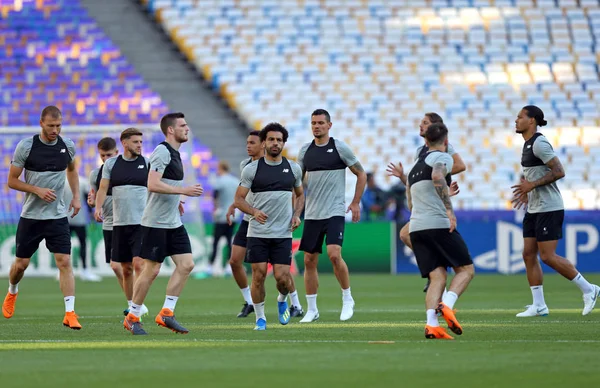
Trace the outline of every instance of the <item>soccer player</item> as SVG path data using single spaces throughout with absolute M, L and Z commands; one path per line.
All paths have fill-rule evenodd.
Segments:
M 128 302 L 128 309 L 123 312 L 127 315 L 133 299 L 134 272 L 138 277 L 142 270 L 143 261 L 140 257 L 141 243 L 141 221 L 148 195 L 147 186 L 149 166 L 147 158 L 141 155 L 142 149 L 143 135 L 141 131 L 135 128 L 127 128 L 121 133 L 120 138 L 124 152 L 107 160 L 103 166 L 101 179 L 96 197 L 95 219 L 101 223 L 103 207 L 109 188 L 112 195 L 112 223 L 113 227 L 111 261 L 120 263 L 122 270 L 124 292 Z M 142 315 L 148 314 L 148 308 L 143 304 L 141 310 Z
M 311 124 L 314 140 L 304 145 L 299 151 L 298 162 L 306 178 L 306 187 L 307 191 L 305 217 L 305 225 L 299 249 L 305 252 L 304 262 L 305 266 L 304 277 L 308 309 L 301 323 L 316 321 L 319 317 L 316 299 L 317 299 L 318 279 L 317 266 L 319 255 L 326 235 L 327 254 L 333 266 L 334 273 L 342 289 L 342 309 L 339 320 L 346 321 L 352 317 L 355 303 L 351 293 L 348 268 L 341 254 L 345 225 L 345 213 L 352 211 L 352 222 L 360 221 L 360 201 L 366 185 L 366 174 L 361 164 L 348 146 L 339 140 L 332 138 L 329 134 L 332 124 L 329 113 L 323 109 L 316 109 L 311 116 Z M 345 170 L 347 166 L 357 177 L 354 198 L 346 211 L 345 205 Z
M 443 119 L 436 113 L 430 112 L 425 114 L 419 126 L 419 135 L 424 138 L 428 127 L 432 124 L 439 123 L 443 123 Z M 446 151 L 452 158 L 454 163 L 452 168 L 451 175 L 455 175 L 465 171 L 466 167 L 461 157 L 455 150 L 451 144 L 449 143 Z M 407 177 L 404 173 L 404 169 L 401 163 L 397 165 L 390 163 L 386 169 L 390 176 L 395 176 L 401 179 L 405 186 L 407 185 Z M 400 232 L 400 238 L 407 247 L 412 250 L 412 245 L 409 234 L 410 221 L 403 226 Z M 420 157 L 426 154 L 429 150 L 428 146 L 424 144 L 417 149 L 414 161 L 416 162 Z M 457 182 L 452 182 L 449 189 L 451 197 L 459 193 L 459 188 Z M 423 291 L 426 293 L 430 283 L 428 279 Z
M 283 325 L 289 324 L 290 316 L 286 299 L 292 287 L 292 277 L 290 271 L 292 255 L 292 232 L 301 224 L 300 217 L 305 201 L 302 184 L 302 172 L 300 166 L 284 158 L 281 153 L 288 138 L 288 132 L 280 123 L 270 123 L 261 130 L 260 139 L 265 150 L 265 156 L 249 164 L 243 169 L 240 185 L 236 193 L 235 206 L 245 213 L 251 215 L 248 228 L 247 255 L 246 261 L 252 265 L 252 296 L 256 317 L 256 324 L 254 330 L 266 330 L 266 319 L 264 311 L 265 292 L 264 285 L 269 262 L 273 267 L 273 271 L 279 292 L 278 301 L 279 322 Z M 251 190 L 253 194 L 253 203 L 252 207 L 245 199 Z M 293 191 L 296 195 L 295 205 L 292 206 Z
M 245 317 L 254 312 L 254 308 L 246 273 L 243 263 L 246 255 L 248 225 L 251 218 L 250 214 L 245 214 L 239 228 L 234 237 L 230 261 L 229 261 L 233 276 L 243 296 L 245 302 L 240 313 L 236 316 L 239 318 Z M 240 165 L 241 172 L 248 164 L 261 158 L 264 154 L 263 146 L 259 136 L 260 131 L 253 131 L 249 133 L 247 140 L 247 152 L 249 157 L 243 160 Z M 298 295 L 293 278 L 292 276 L 292 287 L 289 294 L 291 299 L 290 314 L 291 318 L 302 316 L 304 313 Z M 232 203 L 227 212 L 227 220 L 230 225 L 235 214 L 235 207 Z M 253 194 L 250 190 L 245 199 L 252 207 L 253 203 L 252 198 Z
M 123 287 L 123 272 L 120 264 L 111 260 L 112 246 L 113 218 L 112 193 L 111 187 L 109 185 L 102 208 L 102 220 L 103 236 L 105 247 L 105 257 L 106 263 L 110 265 L 117 278 L 120 287 L 125 291 Z M 103 163 L 103 165 L 91 171 L 90 178 L 90 183 L 91 189 L 87 200 L 90 207 L 94 208 L 96 205 L 96 196 L 100 183 L 105 162 L 114 156 L 118 155 L 118 151 L 116 141 L 110 137 L 105 137 L 100 140 L 97 146 L 100 157 Z
M 576 285 L 583 294 L 584 307 L 582 315 L 590 314 L 595 305 L 600 291 L 600 287 L 589 283 L 568 260 L 555 254 L 558 240 L 562 238 L 562 229 L 564 217 L 564 208 L 561 194 L 555 182 L 564 177 L 565 172 L 561 163 L 547 139 L 537 129 L 547 124 L 541 109 L 535 106 L 530 105 L 524 107 L 518 114 L 516 121 L 516 132 L 522 135 L 525 142 L 523 148 L 521 162 L 525 178 L 521 183 L 512 187 L 514 196 L 513 201 L 514 207 L 518 209 L 527 203 L 527 211 L 523 220 L 523 231 L 524 245 L 523 256 L 526 267 L 526 271 L 533 298 L 533 304 L 528 306 L 526 310 L 518 314 L 517 317 L 544 316 L 550 314 L 543 295 L 543 274 L 538 258 L 538 252 L 543 262 Z
M 9 289 L 2 306 L 2 311 L 5 318 L 11 318 L 14 313 L 19 283 L 30 262 L 30 258 L 37 250 L 41 241 L 45 239 L 48 250 L 54 254 L 57 267 L 60 272 L 60 287 L 64 296 L 65 310 L 63 325 L 75 330 L 82 329 L 74 310 L 75 296 L 75 283 L 71 263 L 71 239 L 67 215 L 72 212 L 73 218 L 81 209 L 78 174 L 74 164 L 75 150 L 73 141 L 61 137 L 62 115 L 56 106 L 48 106 L 43 109 L 40 122 L 41 130 L 40 134 L 21 140 L 16 147 L 8 178 L 8 187 L 26 193 L 16 235 L 16 258 L 10 269 L 9 280 Z M 72 193 L 72 199 L 67 209 L 63 200 L 63 191 L 67 179 Z M 18 179 L 25 169 L 24 181 Z
M 189 333 L 187 329 L 177 322 L 174 315 L 174 310 L 181 292 L 190 274 L 194 267 L 190 239 L 181 219 L 184 210 L 180 195 L 195 197 L 202 195 L 203 189 L 200 184 L 183 187 L 184 170 L 179 151 L 182 144 L 188 141 L 189 128 L 183 113 L 167 113 L 161 120 L 160 127 L 166 139 L 157 146 L 150 157 L 150 171 L 148 175 L 147 188 L 149 193 L 147 203 L 141 219 L 141 248 L 139 256 L 145 260 L 141 274 L 137 278 L 134 285 L 133 300 L 130 310 L 123 323 L 125 328 L 135 335 L 147 335 L 141 324 L 142 306 L 149 290 L 160 269 L 165 257 L 170 256 L 176 266 L 167 285 L 167 293 L 163 307 L 154 320 L 157 324 L 178 333 Z
M 466 244 L 456 229 L 456 219 L 450 198 L 448 185 L 453 165 L 453 159 L 446 151 L 448 144 L 447 136 L 448 131 L 444 123 L 436 123 L 429 126 L 425 133 L 427 152 L 419 156 L 408 176 L 408 204 L 411 211 L 410 228 L 410 237 L 418 265 L 423 278 L 429 278 L 431 282 L 426 295 L 426 305 L 427 323 L 425 329 L 425 337 L 431 339 L 454 339 L 439 325 L 437 313 L 443 316 L 451 330 L 458 335 L 462 335 L 462 328 L 453 311 L 454 305 L 458 298 L 466 289 L 474 275 L 474 267 Z M 447 293 L 443 294 L 447 279 L 447 267 L 452 267 L 455 273 Z

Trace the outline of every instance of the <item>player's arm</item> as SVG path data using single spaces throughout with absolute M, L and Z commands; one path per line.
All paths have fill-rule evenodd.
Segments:
M 445 178 L 448 172 L 446 165 L 442 162 L 436 162 L 433 167 L 432 174 L 432 181 L 435 189 L 443 204 L 446 209 L 446 212 L 451 223 L 450 232 L 452 232 L 456 225 L 456 219 L 453 208 L 449 193 L 449 189 Z
M 300 215 L 301 215 L 304 208 L 305 203 L 305 199 L 304 190 L 302 185 L 294 188 L 293 192 L 295 201 L 293 208 L 294 209 L 291 226 L 292 232 L 299 227 L 301 223 Z
M 250 190 L 251 189 L 240 185 L 236 191 L 234 204 L 235 208 L 239 209 L 243 212 L 250 215 L 260 223 L 263 224 L 266 222 L 267 216 L 265 213 L 260 210 L 253 207 L 246 201 L 246 197 Z
M 350 171 L 357 177 L 357 181 L 355 187 L 355 191 L 353 199 L 348 209 L 352 211 L 352 218 L 353 222 L 358 222 L 360 219 L 360 202 L 366 186 L 367 177 L 363 167 L 360 162 L 356 162 L 356 163 L 349 167 Z
M 412 212 L 412 199 L 410 191 L 410 185 L 407 185 L 406 189 L 407 201 L 407 206 L 409 211 Z
M 101 178 L 100 185 L 96 194 L 96 209 L 94 215 L 95 219 L 99 222 L 102 222 L 102 211 L 103 205 L 106 199 L 109 186 L 110 180 L 106 178 Z
M 90 190 L 87 198 L 87 202 L 90 207 L 93 208 L 95 207 L 97 189 L 96 184 L 97 175 L 93 171 L 89 179 Z
M 72 211 L 73 209 L 73 213 L 71 217 L 75 217 L 79 212 L 81 208 L 81 203 L 79 182 L 79 178 L 78 173 L 76 169 L 73 159 L 67 166 L 66 174 L 69 185 L 72 192 L 72 199 L 69 205 L 68 212 Z M 75 155 L 73 153 L 72 157 Z
M 14 190 L 34 194 L 46 202 L 50 203 L 57 199 L 55 191 L 51 189 L 38 187 L 27 183 L 19 179 L 19 178 L 23 171 L 24 167 L 18 167 L 13 164 L 10 168 L 8 176 L 8 187 Z
M 565 177 L 565 172 L 561 162 L 557 156 L 555 156 L 545 164 L 551 170 L 541 178 L 530 183 L 534 186 L 533 187 L 535 188 L 553 183 L 562 178 Z
M 466 166 L 464 162 L 458 153 L 454 153 L 452 156 L 454 163 L 451 171 L 451 175 L 455 175 L 463 172 L 466 171 Z

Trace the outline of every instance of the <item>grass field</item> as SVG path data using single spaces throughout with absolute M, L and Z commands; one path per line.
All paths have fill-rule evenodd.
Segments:
M 511 387 L 532 385 L 554 387 L 586 383 L 587 387 L 600 383 L 600 307 L 586 317 L 581 316 L 582 301 L 580 292 L 574 285 L 555 275 L 546 276 L 545 287 L 550 316 L 519 320 L 514 316 L 532 299 L 524 276 L 478 276 L 456 306 L 465 333 L 454 341 L 433 341 L 424 339 L 424 306 L 423 281 L 416 276 L 378 276 L 356 275 L 352 277 L 353 295 L 357 303 L 354 319 L 340 323 L 341 293 L 333 276 L 322 276 L 319 298 L 320 322 L 300 325 L 297 318 L 285 327 L 277 322 L 274 281 L 268 278 L 267 297 L 268 331 L 253 332 L 254 318 L 240 319 L 235 317 L 241 307 L 241 296 L 232 279 L 190 280 L 177 306 L 176 316 L 191 332 L 187 336 L 176 335 L 151 323 L 162 304 L 166 279 L 158 279 L 146 301 L 152 315 L 145 319 L 148 336 L 134 337 L 122 329 L 123 299 L 114 279 L 106 279 L 100 283 L 78 283 L 76 309 L 83 327 L 82 331 L 72 331 L 62 326 L 63 302 L 55 280 L 25 278 L 21 284 L 15 317 L 0 321 L 0 375 L 3 386 L 80 386 L 88 387 L 129 386 L 287 387 L 292 386 L 363 387 L 378 386 Z M 301 277 L 297 279 L 301 300 L 306 309 Z M 600 276 L 594 275 L 590 280 L 600 284 Z

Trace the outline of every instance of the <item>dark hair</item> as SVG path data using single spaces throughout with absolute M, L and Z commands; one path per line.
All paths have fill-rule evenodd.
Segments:
M 121 141 L 128 139 L 133 136 L 142 136 L 143 134 L 139 129 L 135 128 L 127 128 L 121 133 L 120 138 Z
M 177 119 L 181 119 L 185 118 L 184 114 L 180 112 L 177 112 L 173 113 L 169 113 L 163 116 L 160 122 L 160 126 L 161 130 L 165 136 L 167 135 L 168 127 L 170 127 L 174 126 Z
M 523 107 L 522 110 L 526 111 L 529 118 L 534 118 L 536 122 L 537 126 L 538 126 L 542 127 L 547 125 L 547 121 L 545 120 L 544 119 L 544 114 L 542 110 L 538 107 L 533 105 L 530 105 Z
M 46 116 L 49 116 L 54 119 L 57 119 L 63 116 L 60 110 L 60 109 L 55 106 L 46 106 L 42 111 L 41 116 L 42 121 Z
M 110 151 L 116 149 L 117 147 L 116 141 L 113 138 L 109 137 L 104 137 L 98 142 L 97 147 L 99 149 L 103 151 Z
M 443 123 L 443 121 L 442 117 L 438 114 L 434 112 L 427 112 L 429 113 L 425 113 L 425 116 L 429 118 L 429 119 L 432 124 L 437 123 Z
M 249 136 L 260 136 L 260 131 L 252 130 L 254 131 L 250 131 L 248 135 Z
M 311 114 L 311 118 L 313 116 L 324 115 L 326 118 L 327 122 L 331 122 L 331 118 L 329 112 L 324 109 L 317 109 Z
M 266 140 L 268 132 L 280 132 L 283 136 L 283 143 L 287 142 L 289 134 L 287 130 L 284 126 L 279 123 L 274 122 L 268 124 L 260 131 L 259 135 L 261 142 L 267 141 Z
M 430 145 L 437 145 L 441 143 L 446 139 L 448 134 L 448 130 L 444 123 L 434 123 L 430 125 L 425 133 L 425 137 L 428 141 Z

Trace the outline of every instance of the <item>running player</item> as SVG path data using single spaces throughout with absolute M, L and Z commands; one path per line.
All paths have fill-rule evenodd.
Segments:
M 112 193 L 112 210 L 113 224 L 111 261 L 120 263 L 123 276 L 123 287 L 128 303 L 128 309 L 123 312 L 127 315 L 131 306 L 133 295 L 134 273 L 139 276 L 142 270 L 143 260 L 138 256 L 141 249 L 141 220 L 148 194 L 146 186 L 148 178 L 148 159 L 141 155 L 143 138 L 142 132 L 135 128 L 126 128 L 119 137 L 125 153 L 109 159 L 104 164 L 96 201 L 95 219 L 101 223 L 103 217 L 102 212 L 109 188 Z M 142 305 L 142 315 L 148 314 L 148 310 L 146 306 Z
M 459 296 L 464 292 L 474 275 L 474 267 L 466 244 L 456 229 L 456 220 L 449 194 L 450 173 L 453 166 L 453 159 L 446 151 L 448 144 L 447 136 L 448 131 L 444 123 L 437 123 L 429 126 L 425 134 L 428 151 L 420 156 L 409 173 L 407 190 L 409 211 L 411 209 L 410 236 L 418 265 L 423 278 L 429 278 L 431 283 L 426 295 L 427 323 L 425 329 L 425 337 L 431 339 L 453 339 L 438 323 L 438 313 L 443 316 L 451 330 L 458 335 L 462 335 L 462 329 L 453 312 L 454 305 Z M 453 278 L 447 293 L 442 297 L 447 279 L 446 267 L 452 267 L 456 274 Z
M 427 130 L 430 125 L 436 123 L 443 123 L 443 119 L 437 113 L 429 112 L 424 115 L 419 127 L 419 135 L 424 138 Z M 466 167 L 460 155 L 456 152 L 451 144 L 448 144 L 447 153 L 452 157 L 454 164 L 450 175 L 455 175 L 465 171 Z M 405 186 L 407 185 L 407 177 L 404 173 L 404 169 L 401 162 L 396 165 L 390 163 L 386 170 L 390 176 L 395 176 L 401 179 Z M 412 250 L 412 245 L 409 234 L 410 221 L 403 226 L 400 232 L 400 238 L 407 247 Z M 415 157 L 415 162 L 422 156 L 426 154 L 429 149 L 425 143 L 417 149 Z M 452 182 L 449 189 L 451 197 L 459 193 L 459 188 L 457 182 Z M 430 283 L 428 279 L 423 291 L 426 293 Z
M 125 291 L 123 287 L 123 272 L 120 264 L 111 260 L 112 244 L 113 220 L 112 190 L 109 185 L 102 208 L 102 220 L 103 236 L 105 247 L 105 262 L 110 265 L 117 278 L 120 287 Z M 90 183 L 91 189 L 87 200 L 90 207 L 94 208 L 96 205 L 96 196 L 100 183 L 105 162 L 114 156 L 118 155 L 118 151 L 116 141 L 110 137 L 105 137 L 100 140 L 97 146 L 100 157 L 103 163 L 103 165 L 91 171 L 90 178 Z
M 592 311 L 600 294 L 600 287 L 589 283 L 568 260 L 555 254 L 558 242 L 562 237 L 562 229 L 564 217 L 564 208 L 561 194 L 555 182 L 564 177 L 565 172 L 561 163 L 547 139 L 537 129 L 547 124 L 541 109 L 536 106 L 529 105 L 524 107 L 519 113 L 516 120 L 516 132 L 522 135 L 525 142 L 523 148 L 521 162 L 525 178 L 521 183 L 512 187 L 514 196 L 513 201 L 514 207 L 518 209 L 527 203 L 527 211 L 523 220 L 523 231 L 524 245 L 523 256 L 526 267 L 526 271 L 533 298 L 533 304 L 528 306 L 526 310 L 518 314 L 517 317 L 544 316 L 550 314 L 544 299 L 543 288 L 543 274 L 538 258 L 538 252 L 543 262 L 579 287 L 583 295 L 584 306 L 582 315 L 587 315 Z
M 348 268 L 341 254 L 345 224 L 345 213 L 352 211 L 352 222 L 360 221 L 360 200 L 366 186 L 366 173 L 357 158 L 346 144 L 328 135 L 332 124 L 329 113 L 323 109 L 316 109 L 311 116 L 311 124 L 314 140 L 304 145 L 299 151 L 298 162 L 306 176 L 306 187 L 307 191 L 305 217 L 305 225 L 299 249 L 305 252 L 304 262 L 305 266 L 304 276 L 308 309 L 301 323 L 312 322 L 319 318 L 317 303 L 318 276 L 317 269 L 318 258 L 326 235 L 327 254 L 333 266 L 334 273 L 342 289 L 342 308 L 340 320 L 345 321 L 352 317 L 355 303 L 351 293 Z M 358 177 L 353 200 L 346 211 L 345 204 L 345 171 L 347 167 Z
M 243 296 L 245 302 L 240 313 L 236 316 L 240 318 L 246 317 L 254 311 L 254 308 L 248 283 L 246 272 L 243 264 L 246 253 L 248 224 L 251 216 L 245 213 L 243 219 L 238 230 L 234 236 L 231 257 L 229 261 L 233 276 Z M 264 154 L 264 150 L 259 135 L 260 131 L 253 131 L 249 133 L 247 140 L 247 152 L 249 157 L 243 160 L 240 165 L 240 172 L 250 163 L 261 158 Z M 289 294 L 291 299 L 290 314 L 291 318 L 302 316 L 304 313 L 295 286 L 293 276 L 292 278 L 292 287 Z M 235 214 L 235 207 L 232 203 L 227 212 L 227 220 L 230 225 Z M 252 198 L 253 194 L 250 190 L 245 199 L 252 206 L 253 203 Z
M 43 109 L 40 122 L 41 130 L 40 134 L 21 140 L 17 145 L 9 172 L 8 187 L 26 193 L 16 235 L 16 258 L 10 269 L 9 280 L 9 289 L 2 306 L 2 311 L 5 318 L 11 318 L 14 313 L 18 290 L 18 285 L 41 241 L 45 239 L 48 250 L 54 254 L 56 265 L 60 272 L 60 287 L 64 296 L 65 310 L 63 325 L 76 330 L 82 329 L 74 310 L 75 298 L 75 283 L 71 263 L 71 239 L 67 215 L 73 211 L 71 217 L 75 216 L 81 209 L 78 174 L 73 161 L 75 154 L 74 143 L 69 139 L 61 137 L 62 115 L 56 106 L 48 106 Z M 67 209 L 63 200 L 64 185 L 67 179 L 72 193 L 72 199 Z M 18 179 L 25 169 L 24 181 Z
M 269 262 L 273 267 L 273 271 L 279 292 L 278 301 L 279 322 L 283 325 L 289 324 L 290 316 L 286 299 L 292 287 L 292 277 L 290 271 L 292 256 L 292 232 L 301 224 L 300 217 L 305 201 L 302 184 L 302 170 L 297 164 L 282 157 L 281 153 L 288 138 L 288 132 L 280 123 L 270 123 L 260 131 L 260 139 L 265 151 L 265 156 L 249 164 L 243 169 L 240 185 L 236 193 L 235 206 L 245 213 L 251 215 L 247 236 L 248 255 L 246 259 L 252 266 L 252 295 L 256 316 L 255 330 L 266 330 L 266 317 L 264 312 L 265 294 L 264 284 Z M 253 194 L 253 203 L 252 207 L 245 199 L 251 190 Z M 293 191 L 296 196 L 295 205 L 292 206 Z
M 168 113 L 161 119 L 160 127 L 166 139 L 156 147 L 150 158 L 150 171 L 148 175 L 147 188 L 149 193 L 147 203 L 141 219 L 141 250 L 139 256 L 145 260 L 141 274 L 137 278 L 134 285 L 133 301 L 130 310 L 123 323 L 125 328 L 135 335 L 147 334 L 144 330 L 140 321 L 143 303 L 152 284 L 158 273 L 165 258 L 169 255 L 176 266 L 167 285 L 167 293 L 163 307 L 154 320 L 157 324 L 178 333 L 189 333 L 187 329 L 178 323 L 173 314 L 177 301 L 194 266 L 189 236 L 181 220 L 184 202 L 180 200 L 180 194 L 195 198 L 203 194 L 203 187 L 199 184 L 183 187 L 184 170 L 179 151 L 182 144 L 188 141 L 189 128 L 183 113 Z

